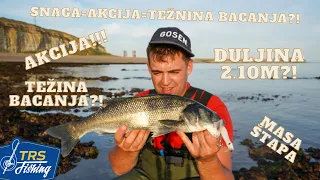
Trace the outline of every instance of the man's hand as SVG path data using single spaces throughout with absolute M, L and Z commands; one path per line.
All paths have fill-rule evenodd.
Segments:
M 192 135 L 192 143 L 190 140 L 183 131 L 178 130 L 177 133 L 181 138 L 192 156 L 199 161 L 204 161 L 208 160 L 217 154 L 217 153 L 220 149 L 219 142 L 220 144 L 220 139 L 213 136 L 206 130 L 198 132 L 193 132 Z
M 225 147 L 220 151 L 221 146 L 220 145 L 220 140 L 222 139 L 216 138 L 207 131 L 208 130 L 197 132 L 192 132 L 192 143 L 183 131 L 178 130 L 177 133 L 181 138 L 188 149 L 190 153 L 197 161 L 197 166 L 199 170 L 200 178 L 205 180 L 208 179 L 210 180 L 215 179 L 234 179 L 232 172 L 232 167 L 231 152 L 223 150 Z
M 117 131 L 114 136 L 115 142 L 118 147 L 124 151 L 135 152 L 139 152 L 143 147 L 150 133 L 150 131 L 146 130 L 133 130 L 126 134 L 127 127 L 124 125 L 122 125 Z
M 111 166 L 116 175 L 120 175 L 128 172 L 134 167 L 138 160 L 139 151 L 142 149 L 150 133 L 150 131 L 144 130 L 133 130 L 130 132 L 126 134 L 127 128 L 127 127 L 123 125 L 119 128 L 115 134 L 114 138 L 115 140 L 116 146 L 111 149 L 109 153 L 109 158 Z

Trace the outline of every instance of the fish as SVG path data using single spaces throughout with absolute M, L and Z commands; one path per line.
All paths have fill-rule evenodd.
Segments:
M 200 103 L 194 100 L 181 96 L 165 94 L 159 94 L 155 95 L 151 95 L 138 97 L 130 97 L 114 98 L 104 102 L 104 107 L 102 107 L 96 112 L 80 120 L 76 120 L 63 124 L 48 128 L 45 132 L 50 136 L 61 139 L 62 156 L 66 158 L 69 154 L 84 135 L 90 132 L 95 132 L 102 135 L 115 133 L 121 125 L 125 125 L 128 127 L 127 132 L 136 129 L 140 129 L 149 130 L 152 134 L 152 138 L 159 136 L 178 130 L 182 130 L 186 133 L 196 132 L 197 131 L 208 130 L 215 138 L 222 137 L 230 151 L 234 149 L 225 126 L 225 121 L 218 116 L 218 114 Z

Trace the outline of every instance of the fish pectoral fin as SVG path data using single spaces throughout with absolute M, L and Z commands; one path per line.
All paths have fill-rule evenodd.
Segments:
M 157 128 L 151 130 L 153 133 L 152 137 L 155 137 L 170 133 L 171 132 L 175 131 L 180 126 L 178 125 L 182 123 L 185 121 L 179 120 L 173 120 L 165 119 L 163 120 L 159 120 L 159 121 L 162 125 L 161 127 Z
M 162 135 L 167 134 L 174 131 L 176 129 L 174 129 L 167 127 L 164 126 L 164 127 L 156 129 L 151 130 L 152 132 L 152 136 L 150 137 L 154 138 Z
M 163 120 L 159 120 L 159 121 L 162 125 L 171 127 L 172 126 L 176 126 L 184 122 L 185 121 L 179 120 L 171 120 L 165 119 Z

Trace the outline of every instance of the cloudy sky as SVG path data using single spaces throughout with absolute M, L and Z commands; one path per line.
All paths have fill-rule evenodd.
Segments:
M 138 0 L 134 1 L 124 0 L 119 1 L 113 0 L 33 0 L 26 1 L 10 0 L 0 0 L 0 17 L 4 17 L 22 21 L 41 26 L 48 29 L 53 29 L 69 33 L 79 37 L 86 36 L 91 33 L 105 29 L 107 33 L 108 42 L 104 44 L 108 52 L 117 55 L 123 55 L 123 50 L 127 50 L 130 56 L 131 50 L 136 50 L 139 57 L 146 57 L 145 49 L 153 33 L 157 28 L 172 26 L 178 27 L 182 30 L 191 38 L 192 46 L 192 50 L 197 57 L 202 58 L 214 58 L 213 48 L 251 48 L 251 56 L 256 56 L 257 48 L 301 48 L 304 57 L 310 61 L 316 61 L 320 62 L 320 58 L 318 57 L 320 37 L 320 1 L 316 0 L 309 1 L 295 0 L 271 0 L 263 2 L 254 0 L 226 0 L 222 1 L 208 0 L 200 0 L 189 2 L 183 0 L 171 1 L 158 1 Z M 87 11 L 91 8 L 100 8 L 132 9 L 137 9 L 141 12 L 146 12 L 150 9 L 157 10 L 168 10 L 166 9 L 197 11 L 212 12 L 214 21 L 186 21 L 164 20 L 150 20 L 149 18 L 135 19 L 111 19 L 80 17 L 81 18 L 49 17 L 31 17 L 31 7 L 41 7 L 59 8 L 68 7 L 71 9 L 76 8 Z M 242 12 L 253 13 L 285 13 L 288 19 L 288 14 L 292 13 L 296 13 L 300 14 L 300 23 L 297 24 L 295 18 L 292 24 L 286 23 L 260 23 L 238 22 L 219 22 L 219 11 L 241 13 Z

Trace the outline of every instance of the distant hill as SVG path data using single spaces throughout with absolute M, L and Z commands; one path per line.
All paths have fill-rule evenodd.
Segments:
M 67 44 L 68 42 L 79 38 L 77 37 L 61 31 L 47 29 L 34 25 L 23 22 L 5 18 L 0 18 L 0 52 L 13 53 L 32 53 L 39 52 L 43 50 L 48 50 L 53 47 L 63 44 Z M 112 55 L 106 52 L 106 48 L 100 45 L 98 45 L 76 53 L 78 55 Z M 91 42 L 90 40 L 87 41 Z

